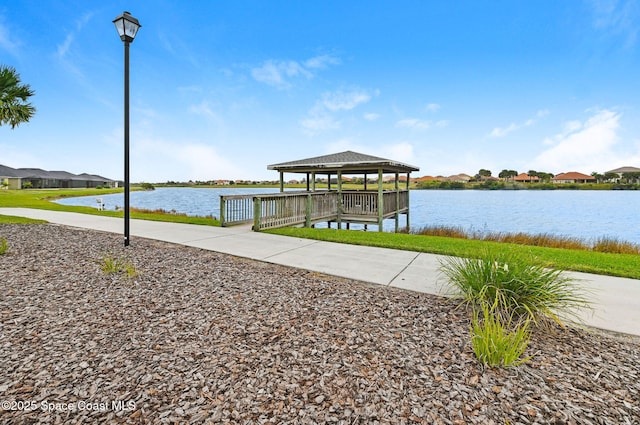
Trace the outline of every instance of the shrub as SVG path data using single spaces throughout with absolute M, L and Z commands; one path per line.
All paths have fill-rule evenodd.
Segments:
M 0 237 L 0 255 L 4 255 L 8 250 L 8 245 L 6 240 L 3 236 L 1 239 Z
M 446 237 L 466 239 L 470 239 L 472 235 L 470 235 L 460 226 L 427 226 L 412 232 L 414 234 L 428 236 L 433 236 Z
M 450 257 L 441 262 L 441 272 L 447 277 L 452 296 L 459 299 L 477 309 L 486 303 L 495 307 L 495 313 L 504 320 L 530 320 L 538 325 L 541 319 L 546 320 L 550 319 L 562 325 L 563 318 L 577 319 L 576 309 L 589 306 L 585 292 L 575 284 L 575 280 L 565 275 L 562 271 L 550 269 L 534 263 L 530 259 L 512 252 L 502 252 L 494 253 L 486 249 L 478 259 Z
M 606 237 L 603 237 L 596 240 L 593 246 L 593 251 L 609 253 L 628 254 L 640 255 L 640 245 L 635 244 L 628 242 Z
M 126 277 L 130 278 L 135 277 L 138 273 L 133 264 L 127 260 L 120 257 L 117 257 L 112 254 L 106 254 L 99 263 L 100 267 L 103 272 L 107 274 L 118 273 L 123 273 Z
M 486 302 L 481 302 L 481 319 L 478 309 L 474 309 L 474 313 L 471 326 L 471 339 L 473 351 L 478 359 L 483 363 L 493 367 L 508 367 L 517 366 L 528 361 L 530 357 L 522 358 L 530 340 L 529 321 L 519 322 L 514 325 L 511 317 L 505 322 L 500 315 L 495 313 L 500 302 L 497 298 L 493 305 Z

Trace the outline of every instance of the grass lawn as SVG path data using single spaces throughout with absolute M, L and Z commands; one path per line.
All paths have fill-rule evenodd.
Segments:
M 586 251 L 532 246 L 444 237 L 403 234 L 338 230 L 333 229 L 283 228 L 268 231 L 275 234 L 335 242 L 406 250 L 462 257 L 478 257 L 483 249 L 489 247 L 496 252 L 503 251 L 516 251 L 530 256 L 532 260 L 547 267 L 591 273 L 640 279 L 640 256 L 627 254 L 614 254 Z
M 23 217 L 4 215 L 0 215 L 0 224 L 40 224 L 47 223 L 46 221 L 27 218 Z
M 59 189 L 39 190 L 35 189 L 21 190 L 0 190 L 0 207 L 31 208 L 82 213 L 89 214 L 112 217 L 124 217 L 123 211 L 101 211 L 91 207 L 69 206 L 58 204 L 50 201 L 57 199 L 68 197 L 91 196 L 97 196 L 122 192 L 124 189 Z M 181 223 L 220 226 L 219 220 L 201 217 L 192 217 L 173 214 L 168 214 L 144 212 L 137 212 L 135 211 L 130 214 L 131 219 L 140 219 Z M 130 190 L 136 190 L 135 187 Z

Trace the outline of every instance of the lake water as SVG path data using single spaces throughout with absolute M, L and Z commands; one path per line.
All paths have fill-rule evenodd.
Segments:
M 588 240 L 606 236 L 640 244 L 640 191 L 608 191 L 562 190 L 547 191 L 531 190 L 510 191 L 500 190 L 491 191 L 469 190 L 412 190 L 410 194 L 410 220 L 412 228 L 436 225 L 447 226 L 458 226 L 466 230 L 502 232 L 523 232 L 533 234 L 547 234 L 576 237 Z M 219 216 L 219 195 L 266 193 L 274 193 L 279 190 L 275 188 L 255 189 L 213 188 L 158 188 L 154 191 L 137 191 L 130 194 L 130 205 L 137 208 L 173 210 L 190 215 L 208 215 Z M 124 205 L 123 194 L 99 195 L 108 211 Z M 63 199 L 55 202 L 67 205 L 96 206 L 96 196 Z M 385 229 L 392 230 L 394 226 L 393 220 L 385 220 Z M 400 225 L 404 226 L 404 216 L 400 217 Z

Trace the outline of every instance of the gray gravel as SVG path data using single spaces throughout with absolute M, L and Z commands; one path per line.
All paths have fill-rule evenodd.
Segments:
M 470 345 L 468 312 L 444 298 L 359 282 L 136 237 L 128 249 L 122 248 L 122 236 L 53 225 L 0 225 L 0 237 L 6 237 L 10 251 L 0 257 L 0 393 L 1 423 L 229 423 L 448 424 L 560 423 L 577 424 L 640 424 L 640 341 L 636 338 L 575 329 L 553 329 L 535 334 L 527 352 L 532 361 L 513 369 L 484 369 L 475 359 Z M 103 273 L 98 264 L 108 254 L 128 259 L 140 274 L 134 277 Z

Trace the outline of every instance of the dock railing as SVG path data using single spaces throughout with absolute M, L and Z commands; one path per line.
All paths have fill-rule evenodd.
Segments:
M 224 195 L 220 197 L 220 219 L 222 226 L 226 226 L 254 222 L 254 230 L 300 225 L 310 226 L 316 223 L 324 221 L 340 221 L 342 217 L 348 220 L 355 221 L 359 218 L 367 222 L 375 221 L 378 216 L 378 191 L 342 191 L 340 200 L 336 191 L 326 191 L 308 192 L 284 192 L 272 194 L 234 195 Z M 408 211 L 408 201 L 409 191 L 383 191 L 383 218 Z

